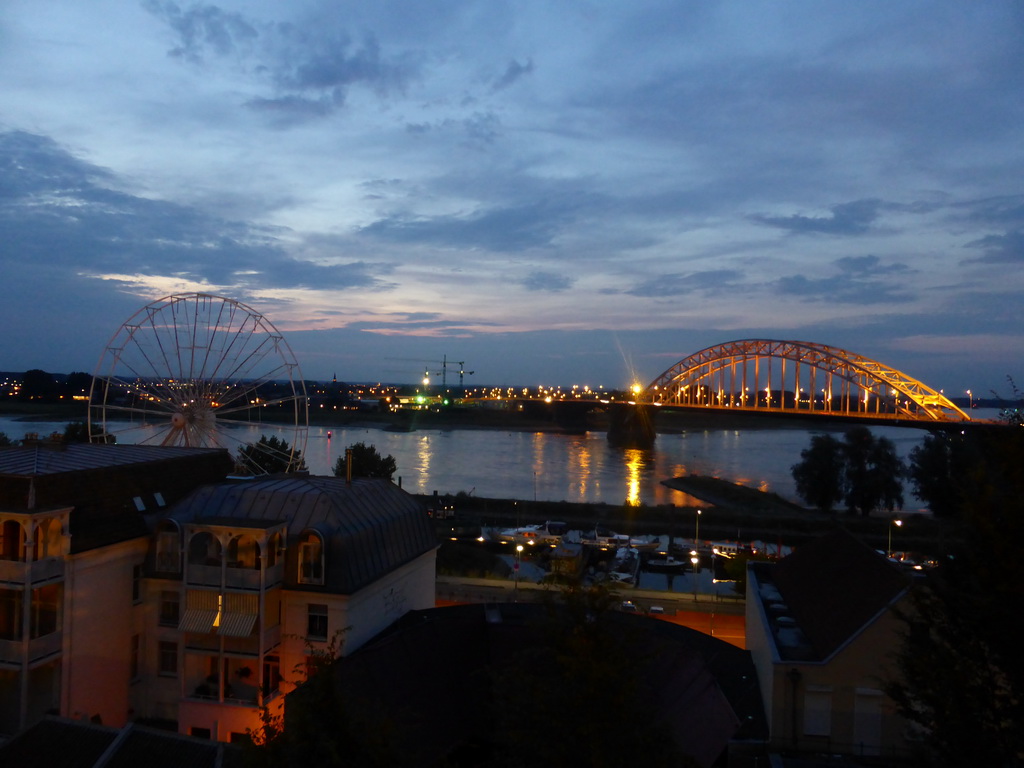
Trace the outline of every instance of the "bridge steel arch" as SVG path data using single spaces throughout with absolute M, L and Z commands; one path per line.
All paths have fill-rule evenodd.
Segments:
M 970 417 L 942 394 L 899 371 L 850 351 L 811 342 L 745 339 L 709 347 L 681 360 L 656 378 L 636 397 L 637 401 L 656 405 L 725 408 L 745 410 L 800 411 L 818 414 L 932 421 L 970 421 Z

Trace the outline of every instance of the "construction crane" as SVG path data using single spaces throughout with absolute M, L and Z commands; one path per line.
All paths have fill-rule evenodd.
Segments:
M 469 375 L 473 375 L 476 371 L 464 371 L 465 361 L 453 361 L 452 365 L 459 365 L 459 386 L 461 389 L 464 385 L 464 376 Z M 434 373 L 437 375 L 442 375 L 442 386 L 446 388 L 447 384 L 446 382 L 448 362 L 445 354 L 442 364 L 442 371 Z
M 403 360 L 413 362 L 417 362 L 425 364 L 424 373 L 424 378 L 428 380 L 431 375 L 438 376 L 442 376 L 442 386 L 447 387 L 447 369 L 449 365 L 454 366 L 459 366 L 459 386 L 462 387 L 464 383 L 464 376 L 473 375 L 476 371 L 465 371 L 465 361 L 447 361 L 447 356 L 445 355 L 443 361 L 429 360 L 420 360 L 405 358 L 387 358 L 391 360 Z M 430 366 L 438 364 L 436 363 L 441 362 L 442 370 L 431 374 L 430 370 Z

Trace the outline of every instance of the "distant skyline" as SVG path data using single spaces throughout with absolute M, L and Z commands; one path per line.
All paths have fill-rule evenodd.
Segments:
M 465 383 L 620 387 L 651 380 L 681 358 L 714 344 L 745 338 L 805 340 L 841 347 L 886 364 L 949 394 L 1009 395 L 1008 375 L 1024 382 L 1024 9 L 1016 0 L 985 2 L 577 2 L 240 2 L 9 0 L 0 6 L 0 257 L 3 273 L 1 370 L 93 371 L 106 343 L 135 310 L 167 294 L 198 291 L 234 298 L 263 313 L 284 333 L 309 380 L 414 381 L 446 357 L 475 372 Z

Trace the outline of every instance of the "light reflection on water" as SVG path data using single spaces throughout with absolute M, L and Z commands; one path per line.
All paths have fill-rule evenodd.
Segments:
M 403 489 L 418 494 L 470 492 L 479 497 L 621 504 L 698 504 L 696 500 L 662 485 L 662 480 L 691 473 L 725 478 L 796 500 L 790 469 L 809 444 L 812 431 L 804 429 L 708 429 L 672 434 L 660 434 L 652 450 L 622 449 L 609 445 L 603 433 L 567 434 L 495 430 L 425 430 L 398 432 L 356 427 L 310 427 L 305 456 L 312 474 L 329 474 L 345 448 L 359 441 L 375 446 L 382 455 L 394 455 Z M 21 439 L 26 432 L 63 432 L 66 422 L 25 422 L 0 417 L 0 429 L 13 439 Z M 924 438 L 925 430 L 879 426 L 872 431 L 893 441 L 903 458 Z M 255 442 L 261 434 L 275 434 L 271 425 L 236 428 L 244 432 L 234 436 L 244 442 Z M 907 488 L 907 509 L 920 508 Z M 128 442 L 127 433 L 119 439 Z

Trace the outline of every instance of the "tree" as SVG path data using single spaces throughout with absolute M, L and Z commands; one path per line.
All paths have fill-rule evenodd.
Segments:
M 62 439 L 66 443 L 87 443 L 90 439 L 90 427 L 88 422 L 79 421 L 66 424 Z M 98 435 L 101 431 L 99 425 L 93 424 L 92 431 Z
M 335 663 L 341 651 L 342 632 L 335 635 L 323 649 L 308 644 L 305 662 L 293 670 L 298 686 L 288 697 L 285 717 L 275 716 L 265 706 L 261 711 L 261 726 L 246 731 L 250 742 L 243 747 L 241 764 L 246 768 L 288 768 L 292 766 L 358 766 L 386 768 L 399 762 L 392 746 L 393 726 L 385 713 L 371 711 L 367 706 L 353 706 L 348 700 L 336 674 Z
M 16 441 L 12 441 L 4 432 L 0 432 L 0 447 L 9 447 L 15 444 Z
M 575 585 L 564 589 L 561 601 L 549 597 L 546 617 L 539 622 L 540 642 L 526 642 L 510 660 L 492 670 L 494 732 L 492 757 L 481 764 L 495 768 L 530 766 L 553 768 L 584 765 L 602 768 L 639 763 L 652 768 L 663 766 L 689 767 L 698 764 L 681 751 L 646 684 L 646 670 L 663 648 L 657 638 L 637 636 L 629 625 L 612 621 L 612 607 L 622 599 L 613 590 Z
M 383 478 L 391 480 L 397 469 L 396 461 L 392 455 L 383 457 L 373 445 L 367 445 L 361 441 L 350 446 L 337 460 L 333 472 L 336 477 L 348 477 L 348 470 L 347 459 L 351 454 L 352 466 L 352 477 L 377 478 Z
M 56 383 L 52 374 L 39 369 L 32 369 L 24 372 L 20 394 L 21 399 L 28 400 L 41 400 L 45 402 L 51 401 L 55 398 L 56 390 Z
M 243 474 L 274 474 L 283 472 L 306 471 L 306 465 L 300 451 L 296 449 L 293 454 L 292 448 L 288 442 L 275 436 L 268 437 L 264 434 L 257 442 L 248 444 L 239 449 L 236 459 L 236 465 L 237 471 Z
M 1024 759 L 1024 659 L 1018 647 L 1024 628 L 1024 616 L 1020 610 L 1024 565 L 1019 549 L 1024 532 L 1024 429 L 999 427 L 990 429 L 976 428 L 968 432 L 963 463 L 957 468 L 961 485 L 956 514 L 961 524 L 950 549 L 912 591 L 910 609 L 903 611 L 904 641 L 897 658 L 898 675 L 886 683 L 886 692 L 892 697 L 902 715 L 919 726 L 927 761 L 933 765 L 953 766 L 970 765 L 1021 766 Z
M 841 443 L 828 436 L 815 436 L 809 449 L 801 452 L 802 461 L 791 468 L 801 498 L 824 510 L 830 510 L 836 501 L 842 500 L 850 512 L 858 511 L 864 516 L 881 507 L 890 511 L 903 505 L 902 480 L 906 470 L 891 441 L 883 437 L 876 438 L 867 427 L 854 427 L 846 432 Z
M 836 504 L 844 498 L 845 465 L 843 452 L 841 443 L 830 435 L 816 435 L 812 437 L 810 447 L 801 451 L 801 462 L 791 468 L 797 492 L 804 501 L 826 512 L 831 512 Z
M 967 458 L 963 435 L 954 435 L 944 432 L 928 434 L 921 444 L 912 449 L 909 457 L 908 476 L 913 483 L 915 495 L 926 503 L 936 517 L 948 518 L 956 514 L 961 504 L 960 474 L 964 468 Z

